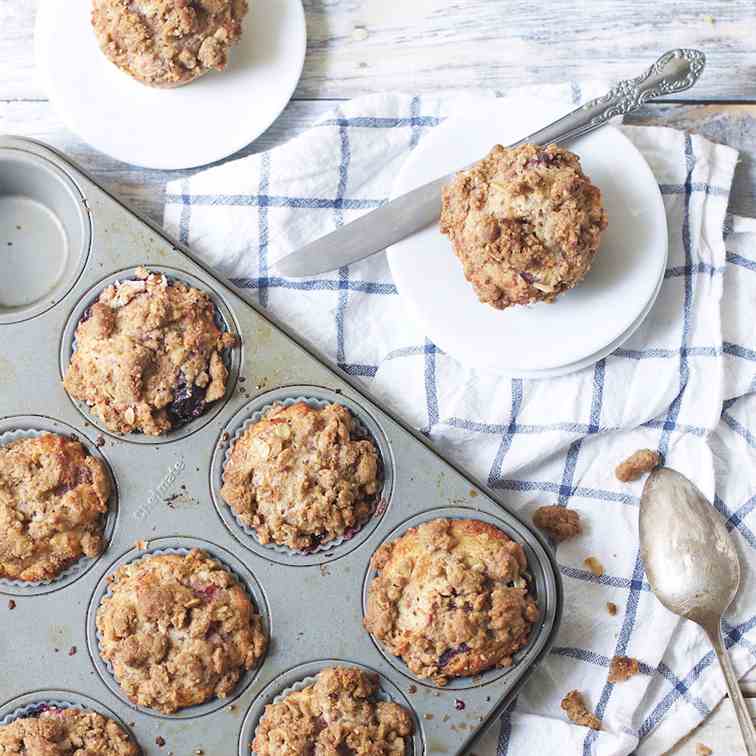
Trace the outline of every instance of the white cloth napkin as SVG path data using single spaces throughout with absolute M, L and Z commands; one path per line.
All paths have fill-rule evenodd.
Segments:
M 270 277 L 270 266 L 278 258 L 384 202 L 407 155 L 447 114 L 465 105 L 465 95 L 416 97 L 393 94 L 366 97 L 342 105 L 303 135 L 276 149 L 203 172 L 168 186 L 164 225 L 237 285 L 256 292 L 258 300 L 425 433 L 444 452 L 503 493 L 507 505 L 527 519 L 538 504 L 563 503 L 580 511 L 586 533 L 557 547 L 564 582 L 566 610 L 555 648 L 531 679 L 496 733 L 488 736 L 475 751 L 481 754 L 659 754 L 701 721 L 723 696 L 723 679 L 702 632 L 664 610 L 648 589 L 638 551 L 637 516 L 641 483 L 622 484 L 612 475 L 615 464 L 640 447 L 660 448 L 668 464 L 691 477 L 727 518 L 744 562 L 743 587 L 724 625 L 734 664 L 741 675 L 756 663 L 756 595 L 753 572 L 756 562 L 756 337 L 753 314 L 756 303 L 756 223 L 725 215 L 736 159 L 735 150 L 666 128 L 622 127 L 650 163 L 660 185 L 669 221 L 670 261 L 659 299 L 642 328 L 612 356 L 572 376 L 546 381 L 507 380 L 471 371 L 440 352 L 404 316 L 383 255 L 306 281 Z M 559 706 L 563 695 L 578 688 L 603 722 L 599 733 L 569 724 Z M 573 104 L 602 92 L 602 86 L 572 84 L 542 88 L 538 95 Z M 608 664 L 614 655 L 629 655 L 641 661 L 641 674 L 621 684 L 607 684 Z M 582 563 L 587 556 L 597 557 L 606 573 L 598 579 Z M 609 616 L 607 601 L 618 605 L 617 616 Z

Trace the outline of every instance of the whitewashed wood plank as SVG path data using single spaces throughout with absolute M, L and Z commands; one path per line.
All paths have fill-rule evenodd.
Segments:
M 415 0 L 399 3 L 382 0 L 304 0 L 310 40 L 304 74 L 297 91 L 297 98 L 339 98 L 386 90 L 436 91 L 445 88 L 487 87 L 500 90 L 547 81 L 593 78 L 617 79 L 637 74 L 668 47 L 693 46 L 709 51 L 709 65 L 703 80 L 686 98 L 756 98 L 756 50 L 752 43 L 756 8 L 751 0 L 679 0 L 673 3 L 654 0 L 552 0 L 544 4 L 523 0 Z M 0 0 L 0 99 L 43 98 L 33 74 L 33 15 L 36 4 L 27 0 Z
M 667 756 L 696 756 L 696 745 L 700 743 L 708 746 L 713 752 L 713 756 L 739 756 L 745 752 L 733 708 L 728 699 L 724 699 L 708 718 L 695 730 L 678 743 L 674 748 L 667 752 Z M 749 700 L 748 702 L 752 718 L 756 719 L 756 700 Z

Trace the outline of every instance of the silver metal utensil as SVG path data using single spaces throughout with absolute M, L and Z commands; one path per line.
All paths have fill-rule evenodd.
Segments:
M 274 267 L 276 274 L 292 277 L 305 277 L 329 271 L 360 260 L 382 250 L 437 220 L 440 214 L 442 190 L 454 174 L 449 174 L 405 194 L 335 231 L 301 248 L 276 263 Z M 562 144 L 603 126 L 613 118 L 631 112 L 650 100 L 682 92 L 693 86 L 700 77 L 705 65 L 705 54 L 695 49 L 675 49 L 664 54 L 641 76 L 618 83 L 605 95 L 589 102 L 542 129 L 518 141 L 511 146 L 527 143 L 542 144 Z
M 707 635 L 718 657 L 743 737 L 748 756 L 756 756 L 756 732 L 738 683 L 721 631 L 721 618 L 737 593 L 740 579 L 740 565 L 737 552 L 721 516 L 687 477 L 669 468 L 659 468 L 650 475 L 642 493 L 639 518 L 641 553 L 650 585 L 660 602 L 669 610 L 700 625 Z

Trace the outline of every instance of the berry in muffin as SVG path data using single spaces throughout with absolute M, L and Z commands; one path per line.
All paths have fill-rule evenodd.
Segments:
M 103 463 L 89 454 L 80 442 L 57 434 L 45 433 L 39 436 L 18 439 L 0 447 L 0 577 L 28 581 L 51 580 L 82 556 L 97 557 L 104 548 L 103 532 L 111 489 L 110 481 Z
M 97 40 L 104 55 L 119 68 L 144 84 L 159 88 L 172 88 L 186 84 L 212 70 L 223 70 L 227 65 L 230 48 L 238 42 L 242 33 L 242 21 L 248 10 L 247 0 L 92 0 L 91 20 Z
M 76 329 L 76 347 L 64 379 L 64 387 L 71 397 L 86 403 L 110 431 L 121 433 L 141 432 L 153 436 L 161 435 L 202 415 L 208 405 L 224 397 L 229 373 L 223 359 L 224 351 L 236 345 L 236 336 L 220 329 L 216 321 L 216 308 L 208 294 L 179 281 L 171 281 L 165 275 L 138 268 L 136 280 L 127 280 L 108 286 L 86 312 Z
M 164 554 L 150 556 L 122 566 L 108 578 L 110 593 L 103 598 L 96 617 L 101 657 L 111 665 L 115 677 L 130 702 L 169 714 L 183 708 L 201 704 L 214 697 L 225 698 L 232 692 L 245 671 L 254 668 L 265 652 L 267 639 L 262 620 L 244 589 L 225 568 L 201 550 L 193 550 L 188 555 Z
M 349 534 L 364 523 L 373 511 L 381 486 L 379 454 L 372 440 L 356 437 L 353 417 L 348 409 L 338 404 L 329 404 L 322 408 L 312 407 L 303 401 L 288 406 L 278 405 L 267 411 L 262 419 L 248 427 L 234 444 L 224 469 L 221 494 L 244 524 L 254 529 L 261 543 L 276 543 L 301 551 L 310 551 L 319 545 Z
M 378 675 L 349 667 L 335 667 L 326 669 L 319 673 L 314 683 L 298 691 L 289 692 L 280 702 L 267 705 L 256 729 L 252 750 L 258 756 L 310 756 L 314 754 L 351 754 L 355 756 L 403 756 L 406 752 L 406 739 L 412 735 L 414 727 L 409 711 L 397 704 L 376 699 L 379 688 Z
M 471 167 L 458 173 L 444 189 L 440 230 L 448 236 L 466 277 L 481 302 L 499 309 L 542 301 L 550 302 L 585 278 L 598 249 L 601 234 L 607 225 L 607 217 L 602 205 L 600 192 L 583 173 L 578 156 L 554 145 L 543 147 L 528 144 L 512 148 L 496 145 L 486 157 Z
M 524 549 L 492 524 L 472 519 L 437 519 L 412 528 L 397 539 L 380 547 L 373 556 L 371 565 L 378 572 L 369 586 L 365 626 L 390 652 L 402 658 L 413 673 L 443 686 L 452 678 L 477 674 L 491 668 L 511 666 L 513 654 L 526 645 L 532 625 L 540 615 L 522 574 L 528 569 Z

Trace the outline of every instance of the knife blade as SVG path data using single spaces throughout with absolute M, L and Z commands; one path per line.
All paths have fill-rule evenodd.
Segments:
M 443 188 L 454 175 L 450 174 L 411 191 L 284 257 L 273 265 L 274 272 L 285 277 L 306 277 L 324 273 L 361 260 L 378 252 L 436 221 L 440 215 Z M 542 129 L 510 145 L 514 147 L 525 143 L 542 144 L 563 144 L 607 124 L 612 118 L 629 113 L 652 99 L 677 93 L 692 87 L 700 77 L 705 65 L 705 54 L 695 49 L 675 49 L 664 54 L 639 77 L 620 82 L 605 95 L 583 105 Z

